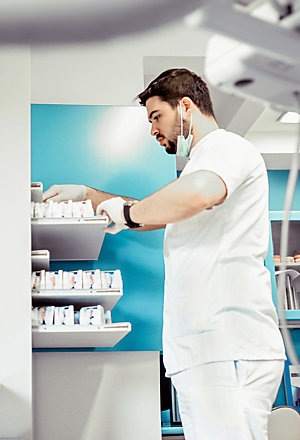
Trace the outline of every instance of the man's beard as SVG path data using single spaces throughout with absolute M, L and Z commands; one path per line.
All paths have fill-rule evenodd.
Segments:
M 170 140 L 166 140 L 168 141 L 168 145 L 166 146 L 165 151 L 169 154 L 176 154 L 177 148 L 177 141 L 176 139 L 176 143 L 175 143 Z
M 171 138 L 166 140 L 169 142 L 165 149 L 165 151 L 169 154 L 176 154 L 177 150 L 177 138 L 181 133 L 181 119 L 179 114 L 178 114 L 172 130 Z M 190 123 L 187 121 L 183 120 L 183 134 L 185 138 L 188 136 Z

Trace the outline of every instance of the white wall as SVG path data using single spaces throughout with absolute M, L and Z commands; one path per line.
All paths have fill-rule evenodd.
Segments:
M 0 367 L 0 437 L 6 439 L 10 438 L 31 440 L 31 331 L 30 248 L 30 54 L 28 48 L 10 47 L 12 48 L 0 47 L 0 179 L 2 210 L 0 218 L 0 235 L 1 251 L 0 255 L 1 283 L 0 296 L 1 300 L 0 339 L 1 358 Z

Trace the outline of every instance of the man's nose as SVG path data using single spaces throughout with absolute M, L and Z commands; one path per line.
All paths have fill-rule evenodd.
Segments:
M 153 125 L 152 124 L 151 131 L 151 135 L 153 136 L 157 136 L 159 134 L 159 130 Z

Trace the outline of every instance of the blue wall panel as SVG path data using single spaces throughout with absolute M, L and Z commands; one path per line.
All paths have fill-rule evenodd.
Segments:
M 269 203 L 269 207 L 270 211 L 282 211 L 284 207 L 284 200 L 288 177 L 288 170 L 270 170 L 268 171 L 270 190 Z M 296 211 L 300 210 L 300 181 L 298 178 L 294 200 L 292 207 L 292 211 Z
M 42 181 L 45 189 L 54 184 L 72 183 L 83 184 L 108 192 L 141 199 L 152 193 L 176 178 L 175 158 L 166 154 L 157 142 L 149 134 L 150 125 L 147 120 L 145 109 L 137 107 L 44 105 L 32 105 L 32 181 Z M 163 230 L 150 232 L 123 231 L 116 235 L 106 234 L 99 261 L 71 262 L 51 262 L 51 270 L 102 269 L 121 269 L 124 285 L 124 295 L 114 308 L 112 314 L 114 322 L 128 321 L 132 323 L 132 332 L 115 347 L 116 350 L 161 350 L 164 267 L 163 262 Z

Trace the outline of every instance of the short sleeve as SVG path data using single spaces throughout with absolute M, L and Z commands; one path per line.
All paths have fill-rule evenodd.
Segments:
M 250 143 L 239 136 L 222 130 L 217 130 L 225 133 L 216 135 L 214 132 L 210 134 L 215 136 L 208 135 L 204 144 L 199 146 L 200 148 L 195 147 L 196 151 L 192 153 L 191 159 L 187 166 L 187 171 L 185 174 L 199 170 L 211 171 L 218 175 L 225 183 L 227 190 L 227 198 L 247 179 L 253 166 L 253 147 Z

